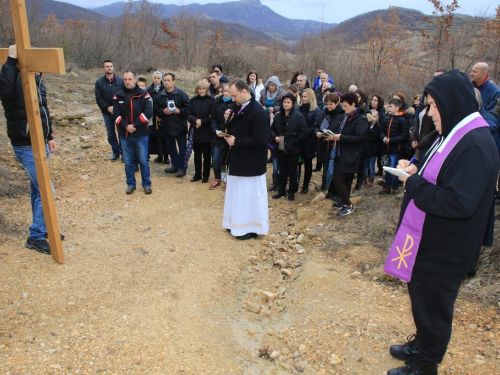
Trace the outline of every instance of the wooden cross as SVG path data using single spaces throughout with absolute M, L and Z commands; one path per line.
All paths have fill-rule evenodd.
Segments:
M 41 48 L 31 48 L 26 10 L 25 0 L 11 0 L 11 9 L 18 55 L 18 67 L 20 71 L 21 78 L 28 122 L 30 126 L 30 134 L 44 215 L 49 239 L 52 258 L 59 263 L 64 263 L 64 257 L 51 183 L 47 160 L 44 137 L 42 128 L 35 76 L 35 72 L 43 72 L 59 74 L 65 74 L 65 66 L 62 48 L 49 49 Z M 9 49 L 0 49 L 0 63 L 4 63 L 7 59 Z

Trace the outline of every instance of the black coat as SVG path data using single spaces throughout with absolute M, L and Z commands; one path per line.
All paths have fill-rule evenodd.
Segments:
M 406 146 L 409 135 L 409 127 L 406 115 L 406 112 L 405 112 L 395 116 L 387 115 L 381 123 L 381 126 L 379 135 L 379 139 L 382 140 L 386 137 L 390 138 L 389 139 L 389 144 L 383 144 L 383 151 L 390 153 L 399 153 L 407 148 Z
M 215 131 L 219 130 L 227 133 L 227 129 L 226 122 L 224 116 L 225 111 L 229 109 L 234 108 L 234 102 L 231 100 L 225 103 L 222 95 L 216 99 L 214 105 L 214 115 L 211 119 L 212 139 L 212 144 L 215 146 L 224 146 L 228 144 L 224 139 L 217 136 Z
M 341 132 L 340 141 L 337 142 L 337 155 L 335 163 L 335 171 L 351 174 L 358 173 L 359 167 L 364 157 L 363 152 L 363 144 L 365 140 L 368 129 L 368 122 L 365 114 L 358 107 L 354 113 L 350 114 Z
M 375 156 L 379 155 L 382 143 L 379 138 L 380 126 L 378 122 L 372 127 L 370 123 L 367 134 L 367 136 L 364 145 L 364 153 L 365 157 Z
M 214 114 L 214 99 L 208 95 L 200 96 L 198 95 L 190 99 L 189 107 L 188 121 L 193 128 L 194 126 L 194 132 L 193 141 L 197 143 L 210 143 L 212 139 L 211 118 Z M 195 125 L 197 119 L 201 119 L 201 127 L 196 128 Z
M 7 121 L 7 133 L 13 146 L 30 146 L 31 142 L 30 137 L 21 79 L 17 65 L 17 59 L 8 57 L 6 63 L 2 65 L 0 76 L 0 96 Z M 47 91 L 39 75 L 35 79 L 37 88 L 43 134 L 45 142 L 52 139 L 52 129 L 49 111 L 47 105 Z
M 228 132 L 235 137 L 235 142 L 230 151 L 229 164 L 229 175 L 247 177 L 256 176 L 260 176 L 266 173 L 267 167 L 268 120 L 266 113 L 261 105 L 252 97 L 250 102 L 238 115 L 238 108 L 235 109 L 234 116 L 228 124 Z
M 103 113 L 109 113 L 107 109 L 109 106 L 113 106 L 113 98 L 116 93 L 120 91 L 124 88 L 124 82 L 122 78 L 114 74 L 114 79 L 110 82 L 105 75 L 96 81 L 94 90 L 95 94 L 96 102 Z
M 127 99 L 127 90 L 118 91 L 113 100 L 113 113 L 120 137 L 138 137 L 148 135 L 148 124 L 149 120 L 153 115 L 153 105 L 149 93 L 136 85 L 134 89 L 132 89 L 132 96 Z M 131 134 L 126 129 L 129 124 L 132 124 L 137 130 Z
M 276 114 L 270 129 L 270 135 L 273 140 L 278 136 L 284 136 L 284 143 L 285 153 L 290 154 L 298 154 L 301 152 L 303 144 L 308 135 L 306 122 L 303 115 L 298 111 L 294 107 L 286 118 L 286 123 L 283 125 L 282 119 L 285 115 L 283 110 Z
M 335 133 L 337 131 L 340 124 L 345 114 L 342 106 L 339 103 L 333 111 L 329 112 L 326 107 L 323 110 L 320 114 L 317 127 L 315 129 L 315 133 L 321 132 L 321 126 L 325 120 L 329 123 L 327 129 Z M 323 138 L 317 140 L 318 149 L 317 152 L 317 158 L 319 162 L 324 162 L 329 160 L 330 154 L 331 149 L 333 142 L 327 141 Z
M 321 113 L 320 109 L 317 106 L 313 111 L 309 111 L 309 105 L 302 105 L 300 108 L 300 112 L 304 117 L 306 122 L 307 128 L 307 136 L 303 144 L 301 156 L 305 159 L 311 159 L 316 156 L 317 144 L 316 130 Z
M 165 89 L 164 88 L 163 82 L 160 82 L 160 86 L 158 91 L 156 91 L 154 87 L 154 83 L 153 83 L 149 86 L 148 86 L 147 90 L 150 95 L 153 102 L 153 110 L 154 112 L 155 101 L 154 99 L 158 93 Z M 159 135 L 160 122 L 156 120 L 156 116 L 153 116 L 152 126 L 154 130 L 154 134 L 153 132 L 154 137 L 160 136 Z
M 173 92 L 169 93 L 165 90 L 159 92 L 154 99 L 154 107 L 155 115 L 161 118 L 161 127 L 160 131 L 162 136 L 172 136 L 186 134 L 188 130 L 187 125 L 187 117 L 189 109 L 189 98 L 185 92 L 175 86 Z M 163 109 L 167 107 L 168 100 L 174 100 L 176 108 L 180 110 L 179 114 L 168 114 L 163 113 Z

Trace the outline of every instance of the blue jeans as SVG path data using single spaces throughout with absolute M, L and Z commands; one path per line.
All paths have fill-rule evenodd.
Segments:
M 182 170 L 184 169 L 184 160 L 186 152 L 187 146 L 187 134 L 178 134 L 180 135 L 170 136 L 170 135 L 165 137 L 169 155 L 171 156 L 171 162 L 172 166 Z
M 120 137 L 122 148 L 123 156 L 125 163 L 126 185 L 136 187 L 135 170 L 135 166 L 138 162 L 140 169 L 143 187 L 151 187 L 150 173 L 150 169 L 148 161 L 148 148 L 149 138 L 147 135 L 138 137 L 134 137 L 129 135 L 128 137 Z
M 115 124 L 113 115 L 108 112 L 102 112 L 103 117 L 107 133 L 108 141 L 109 144 L 111 145 L 112 149 L 114 155 L 120 155 L 121 153 L 121 146 L 117 137 Z
M 29 229 L 30 237 L 35 240 L 40 240 L 44 239 L 45 234 L 47 231 L 43 211 L 35 164 L 32 147 L 30 146 L 13 146 L 14 153 L 24 168 L 30 180 L 31 192 L 31 202 L 33 221 Z M 49 157 L 48 147 L 46 146 L 47 161 Z M 52 185 L 52 190 L 54 195 L 54 189 Z
M 372 178 L 376 177 L 375 176 L 375 165 L 377 157 L 378 156 L 369 156 L 365 158 L 364 165 L 364 171 L 365 177 Z
M 278 157 L 271 157 L 273 167 L 273 171 L 272 174 L 274 175 L 278 175 L 279 173 L 279 168 Z
M 215 179 L 221 179 L 221 166 L 222 158 L 224 154 L 226 147 L 227 146 L 221 145 L 222 146 L 212 145 L 212 161 Z
M 385 182 L 384 187 L 386 187 L 394 190 L 398 188 L 399 186 L 399 181 L 398 177 L 390 173 L 385 173 Z M 392 153 L 388 155 L 389 157 L 389 167 L 396 168 L 398 163 L 399 157 L 399 153 Z

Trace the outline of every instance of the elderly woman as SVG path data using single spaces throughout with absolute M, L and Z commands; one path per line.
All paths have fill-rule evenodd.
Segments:
M 292 94 L 285 94 L 283 98 L 282 104 L 279 112 L 277 113 L 271 126 L 270 135 L 278 145 L 279 181 L 278 193 L 272 196 L 273 200 L 285 196 L 287 181 L 288 177 L 290 178 L 288 193 L 288 200 L 293 201 L 297 183 L 297 168 L 303 142 L 307 136 L 307 127 L 306 122 L 301 113 L 295 110 L 296 97 Z
M 253 70 L 251 70 L 247 75 L 246 82 L 250 88 L 251 88 L 254 93 L 256 102 L 257 101 L 259 101 L 261 93 L 261 92 L 264 88 L 264 85 L 260 82 L 259 81 L 257 71 Z
M 158 153 L 157 152 L 158 157 L 153 160 L 153 162 L 158 163 L 162 163 L 169 164 L 168 154 L 164 138 L 160 136 L 159 127 L 160 125 L 158 121 L 155 116 L 152 120 L 152 126 L 149 127 L 149 144 L 150 154 L 152 153 L 151 150 L 157 149 Z M 152 84 L 146 89 L 152 98 L 154 104 L 154 99 L 158 92 L 164 90 L 164 86 L 162 80 L 163 75 L 160 71 L 155 71 L 152 76 L 153 80 Z
M 207 183 L 210 175 L 212 133 L 211 122 L 212 112 L 214 108 L 214 100 L 209 94 L 209 85 L 203 81 L 199 81 L 196 86 L 195 91 L 195 96 L 190 100 L 189 109 L 188 121 L 191 127 L 194 131 L 193 136 L 193 146 L 195 173 L 193 177 L 190 181 L 194 182 L 202 180 L 202 183 Z
M 277 76 L 271 76 L 266 82 L 263 90 L 261 90 L 259 101 L 263 106 L 265 110 L 269 113 L 275 113 L 279 112 L 282 98 L 286 94 Z
M 300 106 L 300 112 L 306 121 L 307 129 L 307 136 L 303 144 L 301 154 L 304 164 L 305 171 L 304 174 L 304 178 L 302 186 L 301 194 L 308 194 L 308 189 L 312 174 L 312 159 L 316 156 L 317 146 L 317 139 L 315 131 L 315 128 L 317 128 L 319 119 L 321 112 L 317 105 L 315 93 L 312 89 L 308 88 L 303 91 L 301 99 L 302 99 L 302 103 Z

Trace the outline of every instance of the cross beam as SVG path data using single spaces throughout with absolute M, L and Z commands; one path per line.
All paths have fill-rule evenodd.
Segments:
M 59 263 L 64 263 L 64 254 L 62 246 L 54 199 L 48 166 L 40 113 L 35 76 L 35 72 L 43 72 L 59 74 L 65 74 L 65 67 L 62 49 L 31 48 L 26 9 L 25 0 L 11 0 L 11 9 L 18 55 L 18 67 L 20 71 L 27 116 L 36 169 L 42 203 L 45 221 L 49 238 L 52 258 Z M 0 49 L 1 62 L 6 62 L 8 54 L 8 49 Z

